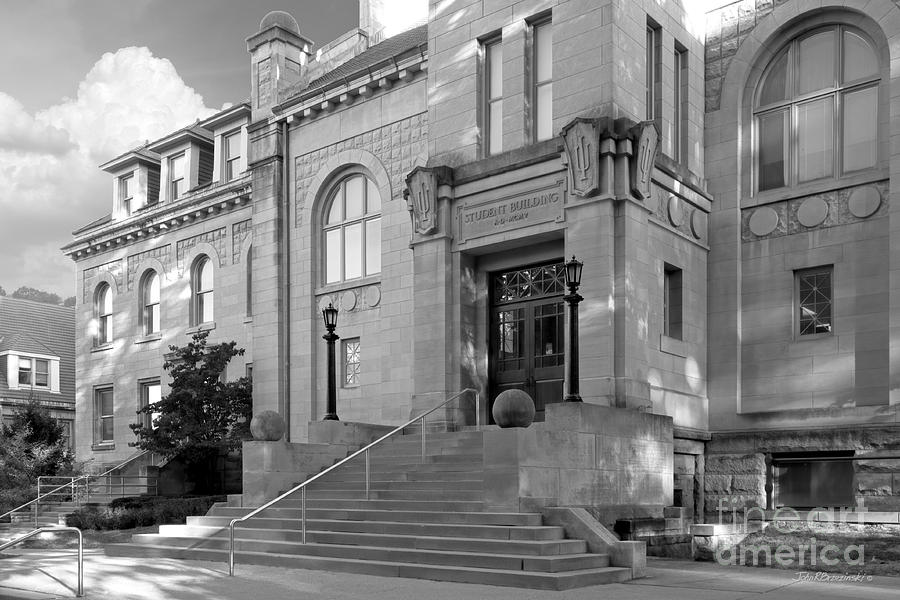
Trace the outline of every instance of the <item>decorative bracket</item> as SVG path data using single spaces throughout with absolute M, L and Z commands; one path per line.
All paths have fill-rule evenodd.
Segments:
M 567 157 L 570 193 L 582 197 L 588 197 L 594 195 L 599 191 L 601 179 L 599 157 L 600 136 L 601 132 L 597 120 L 583 117 L 576 117 L 565 126 L 561 132 Z
M 653 121 L 643 121 L 631 128 L 629 132 L 634 140 L 634 153 L 632 157 L 630 168 L 631 182 L 631 192 L 640 199 L 648 199 L 651 194 L 651 180 L 654 166 L 659 148 L 659 140 L 660 136 L 657 124 Z
M 452 180 L 452 170 L 447 166 L 433 167 L 416 166 L 406 177 L 406 188 L 404 195 L 413 220 L 413 227 L 415 232 L 421 235 L 428 235 L 436 232 L 438 225 L 438 187 L 443 184 L 450 184 Z

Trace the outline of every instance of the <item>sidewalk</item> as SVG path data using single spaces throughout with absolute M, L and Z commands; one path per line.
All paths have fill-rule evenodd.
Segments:
M 630 583 L 599 586 L 561 592 L 516 589 L 487 586 L 246 565 L 236 565 L 236 577 L 227 577 L 227 564 L 166 559 L 146 560 L 105 556 L 102 550 L 85 550 L 84 578 L 85 598 L 119 600 L 198 600 L 212 598 L 224 600 L 310 600 L 314 599 L 353 600 L 414 600 L 506 599 L 539 600 L 552 597 L 561 600 L 647 599 L 688 600 L 757 598 L 763 600 L 898 599 L 900 578 L 877 577 L 866 583 L 798 582 L 795 572 L 761 568 L 733 567 L 679 560 L 649 559 L 648 577 Z M 74 596 L 77 576 L 75 551 L 34 550 L 0 555 L 0 599 L 29 599 L 70 598 Z

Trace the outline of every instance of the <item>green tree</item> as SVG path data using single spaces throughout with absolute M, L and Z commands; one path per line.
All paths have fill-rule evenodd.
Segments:
M 62 304 L 62 300 L 59 295 L 41 290 L 25 286 L 21 286 L 12 293 L 11 297 L 19 299 L 27 300 L 56 305 Z
M 68 307 L 75 307 L 76 303 L 76 299 L 75 296 L 73 296 L 66 298 L 63 302 L 63 306 Z
M 179 457 L 186 465 L 197 483 L 209 487 L 214 463 L 221 454 L 240 449 L 242 441 L 249 438 L 249 425 L 252 414 L 252 382 L 244 376 L 235 381 L 223 381 L 221 376 L 232 357 L 243 355 L 244 350 L 236 348 L 236 342 L 207 345 L 208 331 L 195 333 L 191 341 L 183 347 L 169 346 L 174 355 L 162 365 L 171 378 L 170 393 L 159 401 L 143 407 L 137 414 L 153 417 L 153 424 L 134 424 L 130 426 L 139 439 L 130 445 L 161 454 L 169 458 Z
M 0 287 L 0 296 L 6 296 L 6 292 L 4 288 L 1 285 Z
M 11 422 L 0 427 L 0 514 L 14 508 L 35 497 L 38 476 L 72 474 L 74 457 L 64 436 L 65 431 L 36 400 L 32 398 L 14 416 Z

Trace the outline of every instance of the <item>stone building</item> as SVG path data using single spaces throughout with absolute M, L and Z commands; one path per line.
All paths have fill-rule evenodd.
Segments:
M 248 349 L 254 375 L 254 411 L 275 410 L 286 421 L 285 441 L 298 446 L 318 439 L 328 388 L 322 308 L 338 307 L 337 409 L 342 421 L 395 425 L 469 387 L 487 401 L 445 415 L 456 423 L 491 422 L 491 402 L 503 389 L 522 388 L 534 398 L 540 422 L 563 397 L 566 357 L 563 262 L 574 255 L 583 263 L 579 339 L 580 392 L 585 404 L 602 406 L 621 430 L 571 454 L 592 457 L 591 466 L 519 473 L 518 508 L 559 503 L 605 509 L 604 518 L 662 514 L 674 504 L 696 519 L 720 506 L 852 504 L 861 498 L 873 506 L 900 509 L 898 394 L 900 387 L 900 236 L 889 182 L 894 169 L 892 42 L 900 31 L 900 11 L 891 0 L 873 0 L 859 7 L 802 0 L 739 0 L 707 14 L 698 29 L 680 2 L 556 0 L 431 1 L 426 23 L 386 35 L 384 3 L 360 0 L 360 27 L 319 48 L 288 13 L 269 13 L 247 42 L 251 60 L 251 101 L 104 164 L 114 179 L 114 214 L 81 229 L 66 250 L 78 263 L 78 427 L 81 452 L 125 456 L 129 416 L 159 381 L 165 347 L 201 326 Z M 159 304 L 147 300 L 148 272 L 160 277 Z M 147 331 L 148 310 L 160 315 L 158 330 Z M 210 296 L 216 316 L 201 317 Z M 111 389 L 115 411 L 102 408 Z
M 64 428 L 70 446 L 74 449 L 75 397 L 75 320 L 72 308 L 0 296 L 0 418 L 7 425 L 19 409 L 33 398 Z

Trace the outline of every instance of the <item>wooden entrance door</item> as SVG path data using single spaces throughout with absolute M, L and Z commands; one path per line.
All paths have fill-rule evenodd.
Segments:
M 535 400 L 536 420 L 543 420 L 545 404 L 562 401 L 565 362 L 564 345 L 565 312 L 562 298 L 565 288 L 564 265 L 561 261 L 492 274 L 491 281 L 492 288 L 490 358 L 491 384 L 491 406 L 498 393 L 508 389 L 523 389 Z

